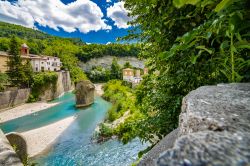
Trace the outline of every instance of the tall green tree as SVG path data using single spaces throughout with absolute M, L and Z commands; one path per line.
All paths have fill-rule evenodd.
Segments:
M 131 63 L 127 61 L 124 65 L 123 68 L 131 68 L 134 67 L 130 64 Z
M 117 61 L 117 58 L 113 58 L 111 66 L 111 79 L 120 79 L 121 77 L 121 70 L 120 66 Z
M 125 7 L 130 11 L 130 16 L 134 16 L 135 19 L 130 23 L 136 26 L 139 31 L 135 29 L 131 33 L 126 39 L 136 39 L 142 41 L 143 45 L 142 50 L 142 56 L 148 59 L 148 64 L 151 74 L 145 76 L 143 82 L 138 88 L 136 93 L 137 97 L 137 106 L 144 118 L 139 121 L 130 121 L 125 123 L 122 135 L 126 139 L 138 136 L 144 140 L 154 140 L 156 135 L 160 138 L 178 127 L 178 118 L 181 108 L 181 104 L 182 98 L 192 90 L 204 85 L 212 85 L 224 82 L 249 82 L 250 60 L 249 52 L 250 37 L 250 20 L 249 9 L 250 5 L 248 1 L 228 0 L 196 0 L 192 1 L 178 0 L 139 0 L 125 0 Z M 129 126 L 135 126 L 136 130 L 130 130 Z
M 8 69 L 7 74 L 9 78 L 10 83 L 14 86 L 21 87 L 21 88 L 26 87 L 28 87 L 30 82 L 32 81 L 32 74 L 31 70 L 32 70 L 30 63 L 23 64 L 24 60 L 22 60 L 20 53 L 20 43 L 18 42 L 16 37 L 15 36 L 11 38 L 10 43 L 10 48 L 9 53 L 10 55 L 9 60 L 7 63 Z

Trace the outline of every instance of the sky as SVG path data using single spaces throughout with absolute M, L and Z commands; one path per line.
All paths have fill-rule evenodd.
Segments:
M 0 0 L 0 21 L 16 24 L 31 28 L 34 28 L 55 36 L 68 37 L 80 38 L 87 43 L 97 43 L 106 44 L 110 42 L 116 42 L 116 38 L 127 35 L 127 30 L 131 29 L 127 22 L 133 19 L 127 16 L 128 11 L 124 7 L 124 3 L 117 0 L 7 0 Z

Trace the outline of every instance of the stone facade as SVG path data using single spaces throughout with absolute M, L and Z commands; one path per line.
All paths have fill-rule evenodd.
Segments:
M 76 88 L 76 107 L 85 107 L 91 105 L 94 101 L 94 93 L 95 87 L 93 83 L 88 80 L 84 80 L 86 81 L 81 81 L 77 83 Z

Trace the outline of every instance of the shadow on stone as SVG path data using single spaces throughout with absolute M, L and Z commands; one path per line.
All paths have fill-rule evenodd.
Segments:
M 27 153 L 27 145 L 26 141 L 22 135 L 18 133 L 12 132 L 14 133 L 10 133 L 6 135 L 7 138 L 11 145 L 15 151 L 18 157 L 21 159 L 22 163 L 24 163 L 24 165 L 27 161 L 28 154 Z

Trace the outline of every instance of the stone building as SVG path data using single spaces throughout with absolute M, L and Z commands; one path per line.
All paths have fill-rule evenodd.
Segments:
M 127 69 L 123 69 L 123 80 L 130 82 L 132 82 L 134 78 L 134 70 L 129 68 L 125 68 Z
M 42 55 L 38 55 L 30 54 L 29 52 L 29 48 L 25 43 L 21 45 L 21 49 L 20 51 L 22 60 L 25 62 L 28 60 L 31 63 L 33 71 L 35 72 L 52 71 L 60 71 L 62 64 L 60 60 L 60 58 L 56 57 Z M 7 63 L 11 55 L 10 55 L 6 52 L 4 52 L 0 51 L 0 72 L 5 72 L 8 70 Z
M 128 68 L 124 69 L 123 70 L 123 80 L 126 81 L 134 83 L 132 84 L 137 84 L 141 82 L 142 81 L 142 77 L 140 69 L 136 69 L 136 70 Z M 148 70 L 149 69 L 145 68 L 144 68 L 143 72 L 144 70 L 143 75 L 144 75 L 148 74 Z

